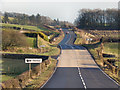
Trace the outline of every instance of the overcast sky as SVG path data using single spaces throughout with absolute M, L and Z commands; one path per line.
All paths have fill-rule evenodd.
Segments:
M 78 11 L 83 8 L 95 9 L 98 8 L 102 9 L 111 8 L 118 8 L 118 1 L 120 0 L 89 0 L 89 3 L 88 0 L 1 0 L 0 7 L 1 5 L 0 11 L 5 12 L 5 11 L 10 12 L 25 13 L 30 15 L 33 14 L 37 15 L 36 14 L 38 13 L 45 16 L 49 16 L 50 18 L 55 19 L 59 18 L 59 20 L 64 20 L 62 21 L 66 20 L 64 21 L 74 22 L 74 20 L 77 16 L 78 15 Z

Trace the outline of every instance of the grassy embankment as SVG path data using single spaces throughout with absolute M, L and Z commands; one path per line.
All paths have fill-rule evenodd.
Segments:
M 22 60 L 11 59 L 7 59 L 3 58 L 4 59 L 0 60 L 1 66 L 2 64 L 2 69 L 0 71 L 2 71 L 3 75 L 2 76 L 2 81 L 5 81 L 15 77 L 20 74 L 29 69 L 28 64 L 25 63 L 24 60 L 20 59 Z M 37 65 L 39 64 L 32 64 L 32 68 L 36 66 Z M 25 68 L 22 68 L 23 67 Z
M 2 51 L 5 53 L 9 53 L 13 54 L 11 53 L 26 54 L 30 54 L 43 55 L 50 56 L 54 55 L 58 55 L 60 53 L 60 49 L 46 41 L 42 38 L 40 37 L 39 41 L 39 45 L 45 45 L 45 47 L 41 47 L 40 49 L 36 48 L 36 38 L 32 37 L 26 37 L 27 41 L 29 45 L 29 47 L 10 47 L 9 50 Z M 25 71 L 28 70 L 28 64 L 27 66 L 24 62 L 24 60 L 0 60 L 0 63 L 4 66 L 4 70 L 3 67 L 1 71 L 5 74 L 3 75 L 2 76 L 2 81 L 6 81 L 7 80 L 15 77 Z M 7 30 L 9 28 L 9 30 L 11 30 L 12 33 L 12 30 L 17 30 L 15 29 L 11 29 L 9 27 L 14 27 L 18 26 L 19 28 L 23 27 L 28 29 L 33 30 L 33 29 L 39 31 L 37 30 L 41 31 L 43 30 L 40 30 L 33 26 L 17 25 L 15 25 L 11 26 L 11 24 L 7 24 L 7 28 L 3 28 L 3 30 Z M 51 65 L 53 66 L 53 64 L 57 61 L 52 61 L 52 62 L 49 68 L 52 68 Z M 20 68 L 21 66 L 24 67 L 26 67 L 21 69 L 22 68 Z M 49 71 L 45 71 L 47 74 L 48 72 Z M 16 70 L 16 68 L 19 68 L 19 69 Z M 4 23 L 3 26 L 5 26 L 6 27 Z M 52 71 L 49 72 L 49 73 L 51 72 L 52 74 Z M 55 65 L 54 66 L 55 68 Z
M 82 44 L 83 40 L 82 36 L 80 36 L 80 33 L 79 35 L 76 31 L 75 33 L 77 36 L 77 37 L 74 43 L 75 44 L 77 45 Z
M 103 52 L 107 54 L 115 55 L 116 56 L 110 59 L 114 59 L 118 61 L 115 61 L 115 66 L 120 68 L 120 55 L 119 51 L 120 53 L 119 43 L 104 43 L 104 47 Z M 115 74 L 114 74 L 108 70 L 105 70 L 106 73 L 120 84 L 120 75 L 118 76 Z M 103 59 L 108 59 L 106 58 L 105 58 Z M 120 72 L 119 71 L 119 73 L 120 73 Z
M 3 65 L 2 66 L 2 72 L 4 72 L 4 75 L 2 75 L 2 81 L 4 81 L 14 78 L 18 75 L 22 73 L 27 70 L 28 70 L 28 64 L 26 64 L 25 65 L 24 60 L 15 60 L 11 59 L 7 60 L 9 59 L 3 59 L 5 60 L 0 60 L 0 63 L 1 61 Z M 27 83 L 25 88 L 40 88 L 49 78 L 54 71 L 54 69 L 56 66 L 57 61 L 55 59 L 51 59 L 51 62 L 44 72 L 41 73 L 41 75 L 34 78 L 31 78 L 28 83 Z M 32 68 L 38 65 L 39 64 L 32 64 Z M 25 68 L 20 68 L 23 67 Z
M 59 49 L 57 47 L 53 47 L 53 45 L 52 45 L 48 42 L 47 41 L 49 40 L 45 41 L 45 40 L 48 36 L 41 32 L 42 35 L 42 36 L 46 37 L 44 39 L 42 38 L 41 37 L 39 47 L 41 45 L 45 45 L 45 47 L 42 47 L 40 51 L 40 49 L 36 49 L 36 38 L 32 37 L 26 37 L 27 41 L 29 45 L 29 48 L 25 48 L 21 47 L 17 48 L 19 47 L 14 47 L 14 50 L 11 50 L 11 47 L 10 50 L 5 51 L 4 53 L 16 53 L 31 54 L 46 55 L 55 55 L 59 54 Z M 2 24 L 3 27 L 2 30 L 7 30 L 12 27 L 12 28 L 15 27 L 23 28 L 29 30 L 31 30 L 40 31 L 38 32 L 43 31 L 45 30 L 43 29 L 44 30 L 37 28 L 39 27 L 33 26 L 22 25 L 8 24 Z M 50 31 L 48 32 L 53 32 L 53 34 L 57 34 L 58 33 L 48 30 Z M 16 30 L 17 29 L 9 29 L 10 30 L 11 30 L 12 33 L 12 30 Z M 48 31 L 47 28 L 45 31 Z
M 50 77 L 52 73 L 53 73 L 56 66 L 57 61 L 54 59 L 53 60 L 52 58 L 51 63 L 48 67 L 40 76 L 41 77 L 37 77 L 33 79 L 27 84 L 25 88 L 30 89 L 36 88 L 40 88 Z

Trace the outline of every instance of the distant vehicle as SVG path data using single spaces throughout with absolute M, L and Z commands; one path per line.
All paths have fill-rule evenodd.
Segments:
M 67 34 L 69 34 L 68 30 L 66 33 Z
M 61 31 L 62 31 L 62 28 L 58 29 Z

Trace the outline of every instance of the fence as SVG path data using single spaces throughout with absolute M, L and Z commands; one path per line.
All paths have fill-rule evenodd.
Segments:
M 29 71 L 25 71 L 27 72 L 23 72 L 23 73 L 19 75 L 15 78 L 2 82 L 1 87 L 2 85 L 2 89 L 11 89 L 9 88 L 16 89 L 21 89 L 22 90 L 22 87 L 23 89 L 30 78 L 29 77 Z M 39 65 L 35 67 L 31 70 L 31 78 L 33 78 L 41 74 L 40 71 L 40 66 Z M 50 57 L 49 59 L 42 62 L 41 65 L 41 72 L 44 72 L 45 68 L 46 70 L 47 68 L 51 61 L 50 62 Z
M 103 44 L 102 42 L 101 47 L 99 51 L 97 50 L 99 58 L 100 59 L 102 63 L 101 65 L 105 71 L 105 69 L 107 69 L 112 73 L 116 75 L 118 77 L 120 77 L 120 66 L 116 67 L 116 66 L 109 62 L 110 59 L 104 59 L 103 56 Z M 117 61 L 116 59 L 115 61 Z M 113 59 L 111 59 L 111 60 L 112 60 Z

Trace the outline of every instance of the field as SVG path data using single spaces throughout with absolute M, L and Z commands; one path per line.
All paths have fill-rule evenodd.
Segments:
M 28 37 L 26 37 L 28 42 L 29 46 L 35 48 L 36 46 L 35 41 L 36 43 L 36 38 Z
M 120 35 L 120 31 L 116 30 L 91 30 L 87 31 L 87 32 L 95 36 L 96 37 L 112 37 L 110 38 L 115 37 L 119 37 Z
M 19 46 L 21 47 L 16 46 L 12 47 L 11 46 L 7 48 L 7 50 L 2 51 L 3 53 L 16 54 L 27 54 L 44 55 L 48 56 L 59 55 L 60 53 L 60 49 L 56 47 L 58 46 L 52 44 L 48 41 L 44 39 L 45 38 L 40 35 L 39 39 L 28 35 L 28 37 L 26 34 L 25 38 L 28 43 L 29 46 L 25 47 L 26 46 Z M 0 77 L 2 77 L 2 82 L 13 78 L 28 70 L 28 64 L 26 64 L 25 65 L 24 60 L 8 59 L 4 59 L 4 57 L 1 61 L 0 59 L 0 63 L 2 66 L 2 70 L 1 68 L 0 72 L 2 72 L 2 76 L 1 74 Z M 38 32 L 39 31 L 44 34 L 46 38 L 48 39 L 47 33 L 46 35 L 43 33 L 46 32 L 47 32 L 47 29 L 33 26 L 22 25 L 8 24 L 2 24 L 3 27 L 2 30 L 9 30 L 10 32 L 14 31 L 18 31 L 19 32 L 18 28 L 19 29 L 25 29 L 27 31 L 31 30 L 30 33 L 31 35 L 31 31 L 35 30 L 36 31 Z M 56 61 L 52 61 L 53 63 L 51 63 L 49 68 L 48 67 L 48 71 L 45 71 L 45 72 L 42 77 L 41 79 L 41 76 L 40 79 L 44 81 L 40 81 L 41 82 L 45 82 L 45 80 L 47 80 L 53 71 L 54 70 L 52 65 L 54 64 L 54 67 L 57 65 L 53 62 L 57 62 Z M 57 35 L 59 35 L 59 32 L 54 32 L 50 30 L 48 31 L 50 32 L 52 33 L 50 34 L 52 38 Z M 35 64 L 31 66 L 33 67 L 39 64 Z M 41 47 L 41 45 L 43 45 L 46 47 Z M 50 72 L 49 70 L 51 67 L 52 69 Z M 63 34 L 59 36 L 60 38 Z M 37 43 L 38 45 L 40 47 L 37 47 Z M 42 78 L 43 78 L 45 78 L 44 80 Z
M 119 61 L 117 61 L 115 62 L 115 66 L 119 66 L 120 64 L 120 50 L 119 45 L 120 43 L 105 43 L 104 46 L 103 52 L 107 54 L 115 55 L 115 59 Z
M 120 50 L 118 46 L 119 46 L 119 43 L 104 43 L 104 50 L 103 48 L 104 53 L 108 54 L 112 54 L 116 56 L 116 57 L 120 56 L 120 52 L 119 54 Z
M 22 29 L 29 30 L 40 31 L 44 31 L 44 30 L 39 28 L 35 26 L 23 25 L 13 24 L 0 23 L 1 24 L 2 24 L 2 27 L 10 28 L 14 28 L 14 27 Z M 47 30 L 47 29 L 46 28 L 46 30 Z
M 28 64 L 25 64 L 24 60 L 20 59 L 8 59 L 2 58 L 2 60 L 0 60 L 0 64 L 2 64 L 2 68 L 0 72 L 2 72 L 2 81 L 5 81 L 9 79 L 13 78 L 22 73 L 25 71 L 26 71 L 30 68 L 28 68 Z M 39 64 L 32 64 L 32 67 L 34 67 Z
M 12 17 L 8 17 L 9 20 L 13 20 L 15 18 Z M 3 17 L 5 16 L 1 16 L 1 19 L 5 18 Z

